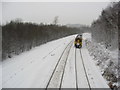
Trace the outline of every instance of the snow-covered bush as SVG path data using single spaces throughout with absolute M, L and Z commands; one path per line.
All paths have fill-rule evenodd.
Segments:
M 101 73 L 103 76 L 108 82 L 108 83 L 111 82 L 117 84 L 118 82 L 119 77 L 117 76 L 119 76 L 118 73 L 118 57 L 113 57 L 111 51 L 107 50 L 104 46 L 98 43 L 91 41 L 86 40 L 86 45 L 90 54 L 93 58 L 93 59 L 95 62 L 98 67 L 99 65 L 99 67 L 101 71 Z M 117 50 L 116 53 L 118 53 Z

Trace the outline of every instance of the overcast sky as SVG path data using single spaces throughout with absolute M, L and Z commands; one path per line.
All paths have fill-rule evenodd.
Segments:
M 102 10 L 103 9 L 109 5 L 109 2 L 55 2 L 36 2 L 3 2 L 2 5 L 2 12 L 3 10 L 2 16 L 2 20 L 4 24 L 7 22 L 11 21 L 9 20 L 14 20 L 16 18 L 20 18 L 24 21 L 28 21 L 38 23 L 42 23 L 40 22 L 47 23 L 52 23 L 53 21 L 55 16 L 59 16 L 59 23 L 62 24 L 83 24 L 90 25 L 94 19 L 95 21 L 99 16 Z

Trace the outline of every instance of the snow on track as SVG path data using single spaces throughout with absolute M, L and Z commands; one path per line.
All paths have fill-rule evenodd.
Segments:
M 0 90 L 2 89 L 2 47 L 0 47 Z M 0 46 L 2 46 L 1 44 Z M 1 40 L 1 39 L 0 38 L 0 40 Z
M 70 42 L 63 52 L 57 64 L 56 65 L 55 69 L 54 70 L 48 83 L 47 89 L 48 88 L 54 88 L 52 87 L 57 88 L 61 88 L 62 81 L 64 74 L 66 64 L 68 57 L 71 46 L 73 42 L 74 41 Z
M 89 88 L 89 87 L 87 79 L 83 65 L 82 60 L 80 53 L 80 49 L 76 49 L 76 65 L 77 69 L 76 67 L 77 71 L 76 69 L 77 73 L 77 80 L 78 88 Z
M 66 66 L 65 71 L 63 78 L 62 84 L 61 88 L 76 88 L 76 80 L 75 67 L 75 50 L 74 46 L 72 46 L 69 54 Z M 74 44 L 73 43 L 73 45 L 74 45 Z

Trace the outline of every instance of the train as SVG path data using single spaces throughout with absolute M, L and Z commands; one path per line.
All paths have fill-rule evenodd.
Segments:
M 78 49 L 82 48 L 82 35 L 77 35 L 75 39 L 74 44 L 75 48 L 80 48 Z

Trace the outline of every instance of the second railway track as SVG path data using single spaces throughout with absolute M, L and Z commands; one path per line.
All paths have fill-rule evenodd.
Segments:
M 84 68 L 85 75 L 88 83 L 89 89 L 90 90 L 91 90 L 91 88 L 88 76 L 84 62 L 81 50 L 80 48 L 80 54 L 82 62 L 82 64 Z
M 75 49 L 75 67 L 76 81 L 76 89 L 78 90 L 79 88 L 89 88 L 87 89 L 91 90 L 91 88 L 88 76 L 84 62 L 81 51 L 81 49 Z M 83 86 L 84 86 L 85 87 L 83 87 Z
M 55 67 L 49 80 L 46 87 L 46 90 L 50 88 L 61 88 L 63 78 L 66 64 L 67 60 L 71 47 L 73 43 L 73 39 L 66 47 L 62 53 L 56 65 L 55 66 Z

